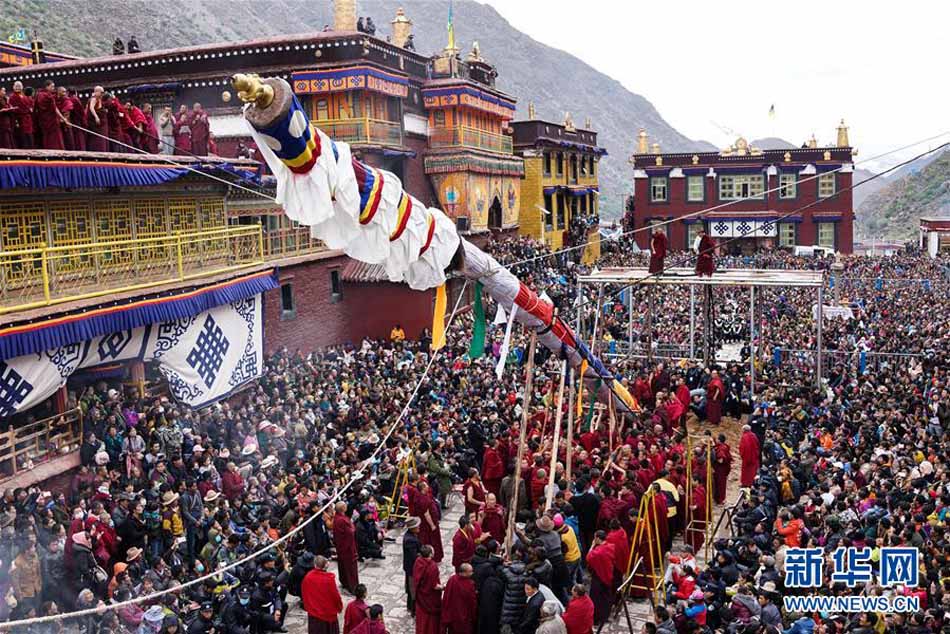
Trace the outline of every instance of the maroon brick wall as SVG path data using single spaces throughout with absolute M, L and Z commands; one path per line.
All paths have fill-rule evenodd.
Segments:
M 387 337 L 394 324 L 401 323 L 408 337 L 417 337 L 423 328 L 431 326 L 433 293 L 413 291 L 403 284 L 342 282 L 342 298 L 338 301 L 333 298 L 331 288 L 331 272 L 335 270 L 341 273 L 349 261 L 345 255 L 281 267 L 279 274 L 281 284 L 291 283 L 295 306 L 294 317 L 282 317 L 281 292 L 279 288 L 265 294 L 264 311 L 265 349 L 268 353 L 283 347 L 308 352 L 318 347 L 349 342 L 357 343 L 364 337 Z

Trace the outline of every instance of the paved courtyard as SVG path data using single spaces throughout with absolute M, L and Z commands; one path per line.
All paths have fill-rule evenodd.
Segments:
M 395 529 L 388 534 L 396 538 L 395 542 L 385 542 L 384 548 L 385 560 L 369 560 L 359 565 L 360 581 L 368 587 L 368 604 L 379 603 L 384 606 L 387 629 L 393 634 L 409 634 L 414 632 L 414 620 L 407 612 L 402 567 L 402 529 Z M 441 523 L 445 557 L 440 565 L 443 585 L 452 574 L 451 559 L 451 540 L 457 528 L 457 521 L 463 509 L 461 501 L 458 497 L 449 497 L 450 507 L 444 514 Z M 733 467 L 729 482 L 727 503 L 732 503 L 738 496 L 739 455 L 737 450 L 740 428 L 738 423 L 725 419 L 719 430 L 726 434 L 734 455 Z M 290 598 L 290 608 L 285 625 L 292 634 L 307 634 L 307 617 L 296 598 Z M 633 622 L 633 632 L 639 634 L 642 624 L 652 619 L 652 610 L 648 601 L 628 601 L 628 606 Z M 604 634 L 629 634 L 629 629 L 622 613 L 604 628 Z M 352 597 L 344 592 L 342 596 L 346 605 Z M 716 507 L 714 519 L 718 519 L 721 508 Z M 330 569 L 336 574 L 338 569 L 333 561 Z M 698 559 L 704 559 L 701 552 Z

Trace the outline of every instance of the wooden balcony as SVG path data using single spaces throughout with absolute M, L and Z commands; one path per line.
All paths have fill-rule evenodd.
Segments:
M 76 408 L 67 412 L 20 426 L 0 433 L 0 483 L 10 487 L 13 479 L 28 479 L 16 482 L 16 486 L 29 486 L 45 478 L 56 475 L 57 471 L 62 472 L 63 460 L 71 456 L 76 456 L 75 464 L 69 463 L 69 466 L 78 466 L 78 451 L 82 442 L 83 430 L 83 417 L 81 408 Z
M 349 119 L 316 120 L 314 124 L 332 139 L 346 142 L 350 144 L 369 144 L 391 146 L 402 146 L 402 127 L 400 123 L 370 118 L 356 118 Z
M 235 271 L 263 262 L 266 256 L 261 225 L 243 225 L 149 238 L 139 238 L 52 247 L 43 246 L 15 251 L 0 252 L 0 314 L 148 288 Z
M 266 259 L 271 260 L 317 252 L 328 249 L 322 241 L 312 238 L 308 227 L 291 227 L 266 231 L 264 235 L 264 253 Z
M 437 128 L 430 131 L 429 144 L 430 148 L 470 148 L 503 154 L 512 154 L 512 140 L 509 136 L 492 133 L 465 126 L 460 126 L 449 128 Z

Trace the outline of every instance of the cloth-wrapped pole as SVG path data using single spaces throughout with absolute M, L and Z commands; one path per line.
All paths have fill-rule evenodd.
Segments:
M 310 227 L 312 236 L 360 261 L 383 265 L 391 282 L 406 282 L 412 289 L 425 290 L 443 285 L 451 272 L 482 283 L 485 291 L 508 313 L 517 305 L 516 321 L 536 332 L 542 345 L 566 359 L 575 370 L 586 360 L 585 380 L 590 387 L 599 382 L 598 400 L 606 401 L 613 392 L 620 408 L 626 410 L 638 409 L 635 399 L 554 312 L 552 304 L 542 299 L 490 255 L 458 235 L 454 222 L 439 209 L 428 207 L 403 190 L 397 175 L 371 166 L 353 157 L 347 143 L 333 141 L 311 123 L 288 83 L 280 78 L 260 79 L 242 76 L 234 82 L 246 104 L 244 114 L 252 135 L 277 180 L 277 199 L 290 219 Z

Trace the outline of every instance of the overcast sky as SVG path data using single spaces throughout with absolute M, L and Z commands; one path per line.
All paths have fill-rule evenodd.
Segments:
M 814 132 L 820 142 L 834 142 L 837 122 L 843 117 L 849 126 L 851 144 L 859 149 L 858 162 L 950 129 L 950 2 L 801 0 L 791 4 L 731 0 L 707 1 L 684 0 L 653 2 L 626 0 L 485 0 L 517 28 L 543 43 L 565 50 L 650 100 L 673 127 L 687 136 L 725 146 L 740 133 L 750 140 L 774 135 L 799 144 Z M 875 169 L 921 152 L 928 144 L 860 166 Z M 772 103 L 777 111 L 774 120 L 767 115 Z M 928 146 L 950 140 L 948 135 Z

